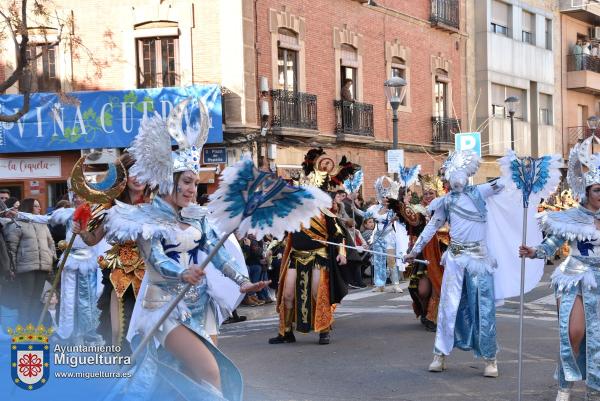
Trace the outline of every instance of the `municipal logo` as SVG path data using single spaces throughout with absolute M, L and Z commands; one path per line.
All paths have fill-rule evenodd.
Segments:
M 24 328 L 18 324 L 14 330 L 8 329 L 8 334 L 12 336 L 11 349 L 11 374 L 13 382 L 18 386 L 26 390 L 34 390 L 39 388 L 45 384 L 50 376 L 50 371 L 49 366 L 50 362 L 48 338 L 52 333 L 52 329 L 46 329 L 42 324 L 36 328 L 30 324 Z

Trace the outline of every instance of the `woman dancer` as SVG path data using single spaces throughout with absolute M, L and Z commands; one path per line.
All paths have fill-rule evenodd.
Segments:
M 145 354 L 137 364 L 132 378 L 119 383 L 112 394 L 116 398 L 127 397 L 134 393 L 144 399 L 170 399 L 177 393 L 184 399 L 221 400 L 240 400 L 242 383 L 239 371 L 210 341 L 209 333 L 220 309 L 213 297 L 199 265 L 219 239 L 209 223 L 204 209 L 193 204 L 196 198 L 200 165 L 200 149 L 208 133 L 208 116 L 203 112 L 201 130 L 191 147 L 181 128 L 181 118 L 186 101 L 174 108 L 166 124 L 159 116 L 144 120 L 130 151 L 136 160 L 130 172 L 141 182 L 157 188 L 158 194 L 151 203 L 138 206 L 118 204 L 108 211 L 105 226 L 108 238 L 123 241 L 136 240 L 147 268 L 132 316 L 127 337 L 135 347 L 142 335 L 152 334 L 154 339 L 148 343 Z M 269 282 L 252 283 L 238 271 L 238 266 L 222 247 L 212 262 L 212 266 L 239 285 L 239 292 L 259 291 Z M 171 312 L 156 332 L 150 333 L 151 329 L 166 312 L 169 303 L 187 284 L 193 285 L 184 298 Z M 171 153 L 171 137 L 178 141 L 179 149 Z M 206 110 L 200 101 L 201 111 Z
M 581 200 L 581 205 L 562 211 L 540 213 L 539 218 L 542 230 L 548 235 L 542 243 L 534 247 L 524 246 L 520 247 L 519 254 L 530 258 L 546 258 L 551 256 L 567 242 L 570 249 L 569 255 L 562 264 L 558 266 L 552 276 L 552 280 L 558 305 L 559 319 L 560 350 L 557 374 L 559 388 L 556 401 L 566 401 L 570 400 L 570 389 L 575 381 L 586 380 L 588 400 L 600 399 L 600 367 L 597 362 L 597 356 L 600 351 L 600 323 L 598 319 L 600 294 L 600 251 L 600 172 L 597 158 L 599 154 L 589 155 L 587 149 L 590 144 L 587 140 L 571 149 L 569 160 L 569 169 L 567 177 L 572 190 Z M 590 169 L 587 173 L 581 174 L 583 164 Z

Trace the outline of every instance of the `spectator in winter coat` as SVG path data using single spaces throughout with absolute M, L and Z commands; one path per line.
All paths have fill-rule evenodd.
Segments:
M 15 269 L 15 286 L 19 286 L 19 319 L 22 324 L 36 324 L 42 309 L 40 299 L 48 273 L 52 270 L 53 263 L 56 258 L 55 245 L 47 225 L 18 219 L 18 222 L 9 222 L 3 230 L 8 248 L 9 257 Z M 21 202 L 20 211 L 39 215 L 41 211 L 40 203 L 36 199 L 30 198 Z

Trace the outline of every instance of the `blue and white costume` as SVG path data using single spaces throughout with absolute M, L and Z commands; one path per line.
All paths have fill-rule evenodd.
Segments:
M 136 240 L 147 267 L 131 320 L 127 337 L 134 347 L 140 336 L 148 332 L 163 314 L 168 304 L 185 285 L 181 278 L 188 265 L 201 263 L 219 239 L 208 223 L 205 209 L 192 205 L 178 213 L 160 197 L 156 197 L 150 205 L 133 206 L 119 203 L 109 210 L 105 224 L 108 237 L 119 241 Z M 219 399 L 236 400 L 241 398 L 242 382 L 239 371 L 210 341 L 209 334 L 218 323 L 216 319 L 221 310 L 209 293 L 207 281 L 203 281 L 191 288 L 155 334 L 155 341 L 150 344 L 144 360 L 140 362 L 131 383 L 127 388 L 144 387 L 142 399 L 158 399 L 173 393 L 173 386 L 181 380 L 187 383 L 186 393 L 202 395 L 199 399 Z M 163 348 L 166 337 L 177 325 L 183 325 L 195 333 L 210 350 L 219 364 L 223 390 L 223 395 L 207 383 L 199 384 L 190 380 L 181 372 L 178 361 L 168 355 Z M 225 249 L 221 248 L 212 262 L 213 266 L 240 286 L 248 281 L 242 270 Z M 166 364 L 173 369 L 162 371 L 156 368 Z M 180 224 L 189 225 L 184 230 Z
M 600 215 L 580 205 L 568 210 L 553 212 L 544 212 L 539 214 L 540 227 L 547 235 L 543 242 L 536 247 L 535 257 L 542 259 L 553 255 L 564 243 L 568 243 L 570 251 L 568 257 L 557 267 L 552 276 L 552 281 L 559 307 L 559 324 L 560 348 L 558 366 L 556 374 L 560 390 L 564 392 L 562 399 L 568 399 L 568 392 L 575 381 L 585 380 L 588 388 L 588 398 L 593 394 L 600 399 L 600 321 L 598 317 L 600 313 L 600 233 L 597 226 Z M 600 154 L 589 155 L 592 136 L 588 140 L 576 145 L 570 152 L 567 179 L 572 190 L 581 200 L 582 205 L 586 205 L 586 188 L 600 183 Z M 569 335 L 569 322 L 575 301 L 579 295 L 583 303 L 585 322 L 585 336 L 576 356 L 572 348 Z M 582 165 L 588 166 L 589 171 L 583 174 Z
M 242 399 L 242 379 L 238 368 L 212 344 L 209 335 L 216 334 L 217 320 L 221 308 L 225 309 L 229 305 L 217 305 L 217 300 L 227 297 L 212 296 L 211 284 L 206 277 L 191 287 L 172 311 L 165 315 L 170 303 L 187 286 L 182 277 L 190 265 L 200 265 L 219 240 L 208 221 L 206 209 L 192 204 L 177 210 L 164 199 L 165 194 L 175 196 L 180 190 L 175 181 L 175 174 L 189 171 L 199 175 L 201 149 L 208 136 L 209 118 L 206 107 L 200 98 L 197 103 L 201 119 L 197 127 L 188 125 L 186 133 L 182 131 L 182 117 L 189 98 L 175 106 L 166 122 L 158 115 L 142 120 L 139 132 L 129 150 L 136 161 L 129 171 L 139 182 L 158 188 L 158 194 L 151 203 L 134 206 L 118 202 L 108 211 L 105 221 L 106 237 L 108 241 L 136 241 L 146 266 L 146 270 L 133 312 L 127 337 L 135 350 L 142 338 L 152 333 L 153 338 L 137 361 L 130 379 L 120 381 L 110 394 L 109 399 L 165 400 L 173 398 L 175 393 L 181 400 L 236 401 Z M 182 362 L 166 351 L 165 340 L 174 329 L 181 326 L 190 330 L 213 355 L 219 368 L 221 391 L 205 380 L 195 381 L 184 372 Z M 219 248 L 217 255 L 205 269 L 214 268 L 238 285 L 232 290 L 239 297 L 239 287 L 250 281 L 242 274 L 242 268 L 224 248 Z M 172 138 L 180 145 L 176 151 L 171 151 Z M 165 319 L 153 334 L 151 329 L 166 315 Z
M 500 192 L 503 186 L 488 183 L 476 186 L 467 185 L 468 178 L 476 172 L 479 166 L 480 159 L 474 152 L 465 151 L 452 153 L 444 164 L 445 176 L 450 183 L 452 191 L 444 196 L 436 199 L 428 206 L 433 216 L 415 243 L 409 255 L 414 257 L 420 253 L 424 247 L 443 224 L 449 222 L 451 242 L 441 261 L 445 267 L 442 285 L 434 350 L 434 360 L 429 367 L 429 371 L 441 371 L 445 369 L 445 357 L 456 347 L 465 350 L 473 350 L 475 356 L 486 358 L 486 367 L 484 375 L 496 377 L 498 373 L 495 360 L 497 351 L 494 285 L 493 273 L 496 268 L 496 260 L 488 253 L 487 242 L 487 217 L 486 198 Z
M 99 343 L 103 340 L 96 332 L 99 322 L 99 311 L 97 307 L 97 300 L 102 290 L 97 259 L 102 254 L 110 247 L 104 240 L 93 246 L 87 246 L 78 235 L 67 258 L 61 275 L 59 324 L 56 333 L 60 338 L 74 344 L 88 344 Z M 71 228 L 75 209 L 71 208 L 63 208 L 55 210 L 50 216 L 19 213 L 19 216 L 35 222 L 53 225 L 65 225 L 67 229 L 66 238 L 71 238 L 72 234 Z M 60 260 L 66 256 L 64 252 Z
M 494 285 L 493 278 L 496 261 L 489 253 L 487 248 L 486 233 L 487 212 L 485 199 L 499 192 L 501 187 L 489 183 L 476 186 L 466 186 L 462 192 L 454 191 L 433 201 L 430 206 L 433 216 L 415 243 L 411 253 L 417 255 L 434 235 L 445 223 L 449 221 L 451 242 L 440 263 L 445 266 L 440 301 L 434 353 L 440 355 L 448 355 L 454 347 L 466 350 L 472 350 L 476 356 L 494 360 L 497 350 L 496 335 Z

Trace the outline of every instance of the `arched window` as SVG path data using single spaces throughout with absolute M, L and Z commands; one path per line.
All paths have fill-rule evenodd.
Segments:
M 179 58 L 178 39 L 179 35 L 176 22 L 166 21 L 157 21 L 137 25 L 135 28 L 136 33 L 137 67 L 138 74 L 137 83 L 138 88 L 146 88 L 176 86 L 179 85 Z M 148 36 L 145 38 L 144 31 L 148 32 Z
M 341 61 L 340 59 L 341 72 L 340 76 L 341 80 L 340 84 L 342 89 L 341 92 L 341 98 L 345 101 L 351 101 L 357 99 L 357 84 L 356 86 L 358 67 L 358 53 L 356 47 L 346 44 L 341 44 Z
M 436 71 L 434 93 L 435 98 L 434 101 L 434 117 L 443 118 L 449 117 L 448 116 L 447 104 L 448 100 L 448 84 L 449 80 L 447 71 L 438 68 Z
M 407 81 L 407 86 L 408 84 L 406 69 L 406 64 L 404 59 L 399 57 L 393 57 L 391 67 L 391 77 L 398 77 L 402 78 Z M 400 106 L 407 106 L 407 96 L 405 96 Z
M 277 64 L 278 68 L 278 83 L 279 89 L 296 92 L 298 91 L 298 56 L 300 48 L 297 34 L 292 30 L 285 28 L 278 28 L 278 60 Z

